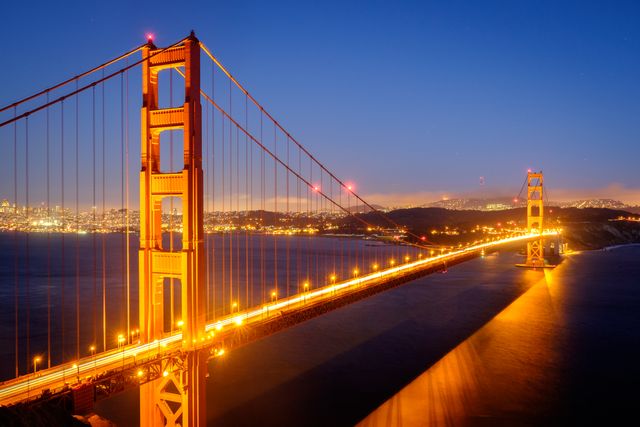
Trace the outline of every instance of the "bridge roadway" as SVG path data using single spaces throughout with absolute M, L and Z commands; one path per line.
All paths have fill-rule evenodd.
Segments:
M 226 316 L 206 325 L 206 334 L 196 346 L 201 349 L 210 351 L 212 357 L 221 356 L 227 350 L 265 336 L 287 327 L 354 301 L 433 272 L 478 256 L 483 252 L 490 252 L 506 245 L 522 243 L 539 238 L 539 234 L 523 234 L 466 247 L 444 254 L 417 260 L 322 287 L 313 289 Z M 139 376 L 137 384 L 154 379 L 146 370 L 150 370 L 149 363 L 163 358 L 167 355 L 179 353 L 182 345 L 182 334 L 178 332 L 151 343 L 127 345 L 72 362 L 18 377 L 0 384 L 0 404 L 7 405 L 37 398 L 44 392 L 57 392 L 78 384 L 96 382 L 110 373 L 127 370 Z M 543 233 L 546 236 L 557 235 L 556 231 Z

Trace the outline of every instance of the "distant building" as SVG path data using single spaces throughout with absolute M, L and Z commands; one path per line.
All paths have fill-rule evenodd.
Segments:
M 10 213 L 11 211 L 11 206 L 10 202 L 6 199 L 4 199 L 0 204 L 0 212 L 5 213 Z

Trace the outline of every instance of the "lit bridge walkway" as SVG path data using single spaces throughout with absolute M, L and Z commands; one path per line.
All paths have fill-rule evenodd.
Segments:
M 206 335 L 201 338 L 195 347 L 208 350 L 211 358 L 222 356 L 231 349 L 261 338 L 316 316 L 428 274 L 510 245 L 526 243 L 540 238 L 540 234 L 524 234 L 466 247 L 444 254 L 417 260 L 301 293 L 229 315 L 206 325 Z M 34 374 L 28 374 L 4 383 L 0 387 L 0 404 L 5 405 L 38 397 L 45 393 L 63 392 L 70 387 L 85 386 L 99 398 L 104 397 L 158 378 L 169 373 L 179 361 L 182 345 L 182 333 L 176 333 L 147 344 L 130 345 L 82 359 L 75 363 L 42 370 Z M 547 237 L 556 236 L 558 232 L 551 231 L 543 233 Z

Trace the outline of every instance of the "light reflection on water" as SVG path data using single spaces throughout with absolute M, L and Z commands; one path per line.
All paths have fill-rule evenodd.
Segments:
M 554 392 L 554 373 L 560 366 L 562 355 L 557 344 L 562 320 L 554 306 L 555 270 L 527 271 L 524 277 L 530 288 L 489 322 L 447 354 L 438 362 L 374 411 L 357 425 L 364 427 L 394 427 L 464 425 L 469 418 L 479 418 L 489 414 L 493 417 L 508 417 L 509 413 L 518 412 L 521 417 L 527 405 L 539 400 L 540 395 Z M 533 405 L 539 410 L 540 401 Z

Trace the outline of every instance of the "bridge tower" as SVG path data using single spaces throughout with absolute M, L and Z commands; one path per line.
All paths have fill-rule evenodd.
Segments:
M 544 244 L 542 236 L 543 228 L 543 174 L 541 170 L 540 172 L 528 172 L 527 181 L 527 225 L 529 233 L 536 233 L 540 234 L 540 238 L 527 243 L 527 258 L 525 264 L 528 267 L 544 267 L 545 263 L 544 258 Z
M 163 359 L 160 378 L 140 386 L 140 426 L 200 426 L 205 424 L 205 395 L 206 355 L 196 347 L 204 336 L 206 323 L 203 234 L 203 186 L 200 87 L 200 44 L 193 32 L 182 44 L 166 49 L 158 49 L 150 42 L 143 48 L 141 130 L 140 219 L 139 282 L 139 319 L 141 341 L 149 343 L 161 339 L 165 335 L 163 314 L 164 308 L 164 279 L 169 278 L 180 280 L 183 342 L 179 357 Z M 182 198 L 183 220 L 182 247 L 180 251 L 164 250 L 162 240 L 162 200 L 166 197 L 178 197 Z M 185 75 L 185 100 L 182 106 L 175 108 L 158 108 L 158 75 L 161 70 L 182 67 Z M 183 130 L 184 165 L 181 171 L 164 173 L 160 172 L 160 136 L 163 131 Z

